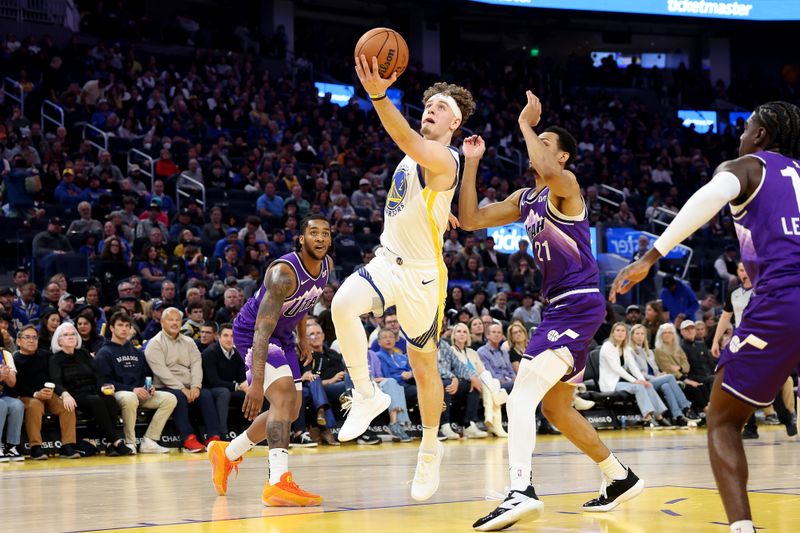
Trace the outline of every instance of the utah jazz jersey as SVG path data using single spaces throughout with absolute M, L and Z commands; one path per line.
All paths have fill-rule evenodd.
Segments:
M 381 236 L 381 244 L 393 253 L 404 259 L 416 261 L 428 261 L 435 263 L 440 259 L 443 247 L 443 235 L 447 226 L 452 200 L 457 187 L 460 173 L 458 150 L 450 145 L 448 148 L 456 162 L 456 178 L 452 187 L 445 191 L 436 191 L 426 188 L 420 165 L 409 156 L 405 156 L 395 170 L 386 200 L 383 232 Z

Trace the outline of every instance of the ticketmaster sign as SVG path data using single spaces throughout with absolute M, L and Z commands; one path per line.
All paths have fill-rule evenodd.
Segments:
M 601 2 L 594 0 L 470 0 L 476 2 L 499 5 L 539 8 L 560 9 L 658 15 L 665 15 L 764 21 L 791 20 L 800 20 L 800 0 L 719 0 L 715 1 L 703 0 L 605 0 Z
M 519 244 L 520 240 L 530 241 L 522 222 L 518 222 L 504 226 L 491 228 L 487 229 L 487 237 L 492 237 L 495 242 L 495 249 L 500 252 L 511 254 L 519 251 Z M 596 228 L 590 227 L 590 234 L 591 244 L 593 256 L 597 257 Z M 532 250 L 529 245 L 528 253 L 532 255 Z
M 649 246 L 652 246 L 657 237 L 656 235 L 625 227 L 615 227 L 613 228 L 606 228 L 606 251 L 627 258 L 631 258 L 638 248 L 638 240 L 640 235 L 647 235 L 649 242 Z M 684 259 L 691 249 L 683 245 L 679 245 L 668 254 L 665 259 Z

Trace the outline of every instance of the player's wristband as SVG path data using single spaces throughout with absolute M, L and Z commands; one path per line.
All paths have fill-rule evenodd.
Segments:
M 374 101 L 378 101 L 383 99 L 387 96 L 385 92 L 378 94 L 369 94 L 369 96 L 370 100 Z

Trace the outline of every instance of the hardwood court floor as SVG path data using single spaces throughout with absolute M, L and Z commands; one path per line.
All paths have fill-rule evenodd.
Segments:
M 320 493 L 326 498 L 323 508 L 264 508 L 259 499 L 267 471 L 265 447 L 249 452 L 236 480 L 232 475 L 227 497 L 217 497 L 210 481 L 210 470 L 204 453 L 192 455 L 173 452 L 166 456 L 145 456 L 0 464 L 0 496 L 3 530 L 14 533 L 99 531 L 163 533 L 284 532 L 356 533 L 365 532 L 389 533 L 471 531 L 471 523 L 498 503 L 484 500 L 490 491 L 502 491 L 506 483 L 505 440 L 493 439 L 448 442 L 440 490 L 429 502 L 418 504 L 409 495 L 418 444 L 351 445 L 292 451 L 290 461 L 295 478 L 303 487 Z M 580 513 L 580 505 L 595 495 L 601 481 L 598 469 L 562 436 L 539 438 L 534 468 L 537 489 L 546 507 L 542 519 L 510 530 L 535 532 L 682 532 L 728 532 L 707 459 L 705 429 L 650 431 L 634 430 L 600 432 L 607 444 L 647 482 L 644 495 L 608 514 Z M 782 427 L 760 427 L 761 440 L 745 442 L 750 465 L 750 490 L 756 525 L 769 532 L 795 532 L 800 522 L 799 442 L 787 438 Z

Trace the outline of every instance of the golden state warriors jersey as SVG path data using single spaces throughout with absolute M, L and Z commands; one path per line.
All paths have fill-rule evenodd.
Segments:
M 420 261 L 438 262 L 441 258 L 443 246 L 443 236 L 447 226 L 452 200 L 457 187 L 460 173 L 459 155 L 456 148 L 449 146 L 448 148 L 456 162 L 456 178 L 452 187 L 445 191 L 436 191 L 426 188 L 420 165 L 409 156 L 405 156 L 394 172 L 386 200 L 383 232 L 381 236 L 381 244 L 391 252 L 405 259 Z

